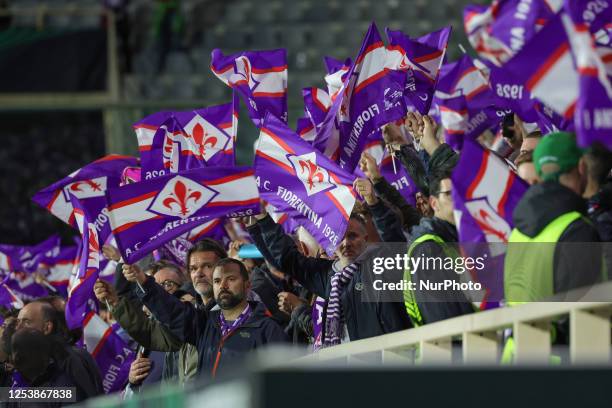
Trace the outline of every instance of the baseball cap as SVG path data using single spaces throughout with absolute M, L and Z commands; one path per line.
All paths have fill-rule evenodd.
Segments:
M 544 136 L 533 152 L 533 160 L 538 176 L 544 180 L 551 180 L 556 181 L 560 175 L 567 172 L 576 166 L 584 153 L 584 151 L 577 146 L 575 134 L 566 132 L 555 132 Z

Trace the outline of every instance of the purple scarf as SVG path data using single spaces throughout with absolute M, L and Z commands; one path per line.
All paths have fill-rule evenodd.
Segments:
M 220 313 L 220 322 L 222 337 L 228 337 L 234 331 L 248 320 L 252 313 L 251 306 L 247 303 L 246 307 L 241 313 L 236 320 L 231 323 L 225 320 L 223 313 Z
M 340 344 L 343 330 L 345 322 L 341 303 L 340 296 L 345 286 L 352 278 L 354 274 L 359 268 L 359 264 L 353 262 L 342 270 L 335 273 L 331 279 L 331 288 L 326 315 L 324 339 L 323 343 L 324 347 L 329 347 L 335 345 Z

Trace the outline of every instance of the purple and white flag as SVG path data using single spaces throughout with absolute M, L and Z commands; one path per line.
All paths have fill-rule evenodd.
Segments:
M 136 359 L 136 354 L 120 336 L 115 331 L 113 327 L 108 325 L 102 318 L 93 311 L 90 311 L 84 319 L 83 326 L 83 339 L 87 350 L 95 360 L 100 370 L 104 392 L 108 394 L 121 390 L 127 383 L 131 364 Z
M 512 79 L 513 83 L 519 83 L 524 84 L 524 90 L 566 119 L 571 120 L 574 115 L 579 93 L 579 76 L 572 57 L 569 40 L 560 13 L 549 21 L 518 53 L 500 68 L 502 75 Z
M 406 105 L 403 100 L 403 93 L 406 81 L 405 72 L 390 67 L 387 49 L 374 23 L 372 23 L 367 32 L 356 60 L 346 80 L 344 93 L 339 111 L 340 115 L 339 120 L 340 135 L 339 142 L 340 152 L 338 160 L 340 167 L 350 172 L 355 169 L 369 135 L 384 125 L 404 117 L 406 113 Z
M 132 125 L 132 127 L 136 134 L 140 153 L 149 149 L 155 134 L 160 126 L 172 115 L 172 112 L 162 111 L 151 114 Z
M 319 127 L 323 122 L 328 113 L 332 103 L 332 101 L 329 95 L 326 91 L 314 87 L 309 88 L 305 88 L 302 90 L 302 94 L 304 101 L 305 112 L 315 127 Z
M 343 238 L 355 200 L 355 194 L 352 188 L 354 177 L 301 139 L 283 123 L 271 115 L 267 115 L 261 131 L 254 165 L 261 197 L 280 211 L 284 212 L 298 224 L 302 226 L 317 240 L 327 253 L 331 256 Z
M 9 278 L 9 274 L 0 284 L 0 306 L 10 309 L 19 309 L 23 308 L 24 304 L 17 294 L 13 292 L 7 284 Z
M 572 16 L 572 20 L 577 23 L 581 23 L 587 25 L 590 32 L 594 34 L 605 28 L 612 23 L 612 2 L 609 0 L 564 0 L 563 7 L 570 16 Z
M 386 153 L 380 164 L 379 170 L 381 175 L 395 188 L 410 205 L 414 206 L 416 202 L 415 194 L 419 191 L 416 183 L 412 180 L 404 166 L 402 165 L 396 160 L 395 169 L 392 162 L 393 158 L 385 151 Z
M 314 126 L 312 122 L 309 117 L 302 117 L 298 119 L 296 125 L 296 133 L 304 140 L 311 143 L 315 140 L 316 136 L 316 131 Z
M 131 264 L 165 243 L 215 218 L 223 217 L 237 217 L 255 214 L 259 205 L 259 197 L 252 169 L 245 167 L 211 167 L 185 171 L 175 175 L 167 175 L 121 187 L 108 189 L 106 194 L 112 231 L 117 243 L 118 248 L 126 262 Z
M 436 92 L 435 103 L 439 106 L 441 123 L 444 128 L 447 142 L 456 149 L 460 149 L 464 139 L 474 139 L 488 129 L 497 125 L 506 113 L 495 108 L 496 99 L 487 81 L 468 55 L 463 55 L 458 61 L 445 65 L 438 81 L 438 88 Z
M 461 243 L 507 243 L 513 227 L 512 214 L 514 209 L 528 188 L 527 184 L 516 175 L 508 166 L 504 160 L 499 158 L 491 151 L 483 149 L 477 142 L 465 140 L 459 161 L 452 174 L 453 191 L 452 192 L 455 210 L 455 218 Z M 504 253 L 490 253 L 493 258 L 501 256 L 501 260 L 496 260 L 494 264 L 502 268 L 489 268 L 481 275 L 476 277 L 487 290 L 487 299 L 498 303 L 503 297 L 503 259 Z M 499 250 L 501 246 L 491 246 L 492 251 Z
M 142 172 L 145 180 L 165 174 L 176 173 L 183 170 L 212 166 L 234 165 L 234 137 L 235 133 L 234 108 L 232 103 L 184 112 L 173 112 L 157 129 L 149 145 L 140 144 Z
M 91 222 L 95 223 L 98 235 L 103 243 L 110 234 L 110 228 L 104 195 L 107 188 L 120 186 L 122 172 L 127 167 L 137 166 L 137 159 L 129 156 L 108 155 L 85 166 L 63 179 L 40 191 L 33 196 L 32 200 L 63 221 L 76 228 L 74 209 L 70 199 L 70 193 L 77 198 L 90 200 L 92 212 Z
M 569 16 L 562 13 L 561 17 L 566 30 L 576 64 L 579 77 L 579 85 L 580 91 L 576 106 L 575 123 L 578 144 L 582 147 L 587 147 L 597 141 L 612 149 L 612 77 L 608 75 L 607 69 L 598 52 L 594 41 L 586 23 L 586 17 L 591 15 L 585 11 L 579 14 L 575 11 Z
M 479 5 L 467 5 L 464 11 L 464 26 L 469 40 L 474 49 L 484 58 L 499 66 L 508 60 L 524 46 L 536 33 L 542 27 L 548 22 L 561 7 L 561 1 L 555 0 L 495 0 L 490 7 Z
M 288 118 L 287 113 L 287 54 L 286 49 L 281 49 L 261 51 L 247 51 L 225 56 L 218 48 L 212 51 L 211 70 L 220 80 L 240 94 L 248 108 L 250 118 L 257 127 L 263 119 L 268 111 L 286 123 Z
M 77 274 L 73 276 L 69 286 L 68 297 L 65 308 L 65 315 L 67 324 L 70 329 L 74 329 L 83 325 L 84 319 L 91 310 L 97 311 L 97 302 L 95 299 L 93 289 L 95 283 L 99 276 L 101 255 L 98 235 L 95 224 L 90 221 L 92 216 L 86 207 L 82 206 L 78 198 L 73 195 L 71 199 L 75 214 L 75 218 L 81 232 L 82 239 L 80 249 Z
M 404 93 L 408 105 L 413 106 L 420 114 L 427 114 L 431 107 L 440 69 L 443 63 L 451 30 L 450 26 L 415 39 L 411 39 L 401 31 L 385 30 L 389 41 L 388 51 L 390 59 L 396 61 L 391 65 L 397 69 L 406 71 L 407 78 Z
M 80 258 L 79 255 L 77 246 L 70 246 L 68 247 L 63 247 L 57 256 L 44 260 L 41 267 L 47 271 L 45 278 L 49 283 L 62 297 L 66 298 L 68 293 L 68 288 L 71 277 L 72 276 Z

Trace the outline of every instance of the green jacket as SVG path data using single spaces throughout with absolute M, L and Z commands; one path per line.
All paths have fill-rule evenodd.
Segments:
M 171 331 L 159 322 L 153 319 L 149 319 L 142 310 L 142 306 L 137 302 L 132 301 L 124 297 L 120 297 L 118 302 L 111 310 L 113 316 L 119 324 L 134 340 L 145 348 L 156 351 L 164 351 L 169 353 L 178 352 L 178 370 L 179 381 L 182 385 L 197 374 L 198 354 L 195 347 L 187 343 L 183 343 L 171 333 Z M 174 364 L 172 356 L 167 356 L 166 360 L 166 364 Z

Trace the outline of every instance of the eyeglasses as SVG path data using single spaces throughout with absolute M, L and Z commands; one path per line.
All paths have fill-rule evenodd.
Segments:
M 180 286 L 177 282 L 170 280 L 166 280 L 161 283 L 161 286 L 165 288 L 166 289 L 171 289 L 174 287 L 180 287 Z

